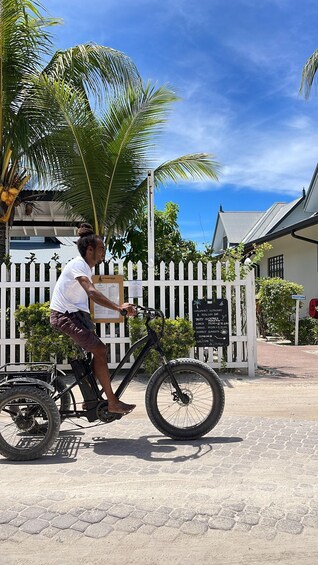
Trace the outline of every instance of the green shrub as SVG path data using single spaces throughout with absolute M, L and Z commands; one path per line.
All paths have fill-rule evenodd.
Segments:
M 54 358 L 59 362 L 68 357 L 75 357 L 77 351 L 71 338 L 54 330 L 49 321 L 50 314 L 49 301 L 42 304 L 37 303 L 26 306 L 19 306 L 15 313 L 15 318 L 21 325 L 21 332 L 26 340 L 26 349 L 32 362 L 47 362 Z
M 165 320 L 165 331 L 160 343 L 168 360 L 174 359 L 180 357 L 185 357 L 189 356 L 189 349 L 195 345 L 194 332 L 192 325 L 190 321 L 182 318 L 177 318 L 176 320 L 168 319 Z M 144 321 L 139 318 L 128 318 L 130 337 L 132 344 L 145 335 L 146 335 L 146 329 Z M 153 349 L 144 362 L 144 369 L 149 376 L 161 365 L 159 353 Z M 155 330 L 159 330 L 161 326 L 161 321 L 157 319 L 150 323 Z M 140 347 L 135 351 L 135 356 L 139 355 Z
M 299 320 L 298 335 L 298 341 L 299 345 L 313 345 L 318 343 L 318 320 L 310 317 L 304 317 Z
M 259 279 L 257 282 L 258 291 L 257 296 L 257 309 L 259 322 L 261 320 L 262 326 L 260 329 L 262 335 L 278 335 L 287 339 L 291 339 L 294 334 L 296 301 L 290 296 L 303 293 L 303 287 L 299 284 L 278 278 L 270 278 L 268 279 Z

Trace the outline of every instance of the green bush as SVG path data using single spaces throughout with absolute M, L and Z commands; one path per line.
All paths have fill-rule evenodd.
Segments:
M 299 284 L 278 278 L 270 278 L 268 279 L 258 279 L 257 284 L 258 289 L 257 296 L 257 311 L 258 319 L 261 324 L 260 330 L 262 335 L 277 335 L 287 339 L 292 339 L 294 334 L 296 301 L 290 296 L 303 293 L 303 287 Z
M 304 317 L 299 320 L 298 335 L 298 341 L 299 345 L 311 345 L 318 344 L 318 320 L 310 317 Z
M 19 306 L 15 313 L 15 318 L 21 325 L 21 332 L 26 340 L 26 349 L 32 362 L 47 362 L 54 358 L 59 362 L 68 357 L 75 357 L 77 351 L 71 338 L 54 330 L 49 321 L 50 314 L 49 301 L 42 304 L 37 303 L 26 306 Z
M 165 331 L 160 343 L 168 360 L 174 359 L 180 357 L 185 357 L 189 356 L 189 349 L 195 345 L 194 331 L 190 321 L 182 318 L 177 318 L 176 320 L 168 319 L 165 320 Z M 145 335 L 146 335 L 146 329 L 144 321 L 139 318 L 129 318 L 129 331 L 132 344 Z M 144 362 L 144 369 L 149 376 L 161 365 L 159 353 L 153 349 Z M 150 323 L 155 330 L 159 330 L 161 326 L 161 321 L 157 319 Z M 135 351 L 135 357 L 139 354 L 140 348 Z

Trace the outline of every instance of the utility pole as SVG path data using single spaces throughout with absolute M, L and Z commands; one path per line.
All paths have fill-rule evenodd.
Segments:
M 155 291 L 154 282 L 155 254 L 154 231 L 154 169 L 148 170 L 147 177 L 148 205 L 148 306 L 155 308 Z

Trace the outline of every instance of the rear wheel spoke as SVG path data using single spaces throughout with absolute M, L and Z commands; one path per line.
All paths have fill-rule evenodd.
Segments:
M 9 389 L 0 395 L 0 453 L 9 459 L 18 460 L 30 460 L 38 457 L 48 450 L 58 435 L 60 423 L 60 419 L 58 410 L 54 402 L 46 391 L 37 389 L 33 387 L 16 386 Z

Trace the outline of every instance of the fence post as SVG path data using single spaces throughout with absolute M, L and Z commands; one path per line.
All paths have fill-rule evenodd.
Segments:
M 193 262 L 189 262 L 186 277 L 180 263 L 179 277 L 175 278 L 175 265 L 169 264 L 169 279 L 167 276 L 165 263 L 160 264 L 160 276 L 154 279 L 154 271 L 150 272 L 150 280 L 143 280 L 143 271 L 141 262 L 137 262 L 137 279 L 142 281 L 149 290 L 149 305 L 155 297 L 155 289 L 158 289 L 158 295 L 159 307 L 170 312 L 171 318 L 176 315 L 187 316 L 192 320 L 192 300 L 198 296 L 210 299 L 226 297 L 229 304 L 229 315 L 230 345 L 228 349 L 227 364 L 229 368 L 244 368 L 250 377 L 254 377 L 257 364 L 256 331 L 256 314 L 254 272 L 249 273 L 242 281 L 239 275 L 239 265 L 237 265 L 235 281 L 223 281 L 221 264 L 217 264 L 215 271 L 212 265 L 208 265 L 206 276 L 198 264 L 198 277 L 194 276 Z M 25 264 L 20 265 L 20 275 L 15 278 L 12 270 L 11 282 L 6 280 L 7 269 L 5 265 L 0 266 L 0 351 L 2 364 L 10 356 L 10 362 L 20 361 L 24 363 L 24 340 L 19 334 L 15 335 L 14 306 L 17 301 L 21 304 L 28 305 L 30 301 L 46 298 L 52 291 L 59 274 L 55 261 L 49 264 L 49 278 L 46 277 L 46 269 L 39 268 L 40 280 L 34 276 L 34 264 L 26 281 L 26 273 Z M 129 341 L 121 326 L 119 336 L 114 323 L 111 331 L 101 337 L 106 337 L 111 346 L 112 356 L 110 363 L 112 368 L 118 364 L 118 353 L 121 356 Z M 209 364 L 216 369 L 222 367 L 222 347 L 215 348 L 211 347 Z M 124 283 L 127 292 L 130 280 L 134 279 L 133 265 L 128 265 L 128 279 Z M 240 303 L 244 295 L 246 302 L 246 316 L 242 319 L 243 304 Z M 114 273 L 114 265 L 110 265 L 109 271 Z M 20 355 L 16 354 L 18 345 L 20 349 Z M 9 312 L 8 308 L 11 296 L 11 308 Z M 121 264 L 118 271 L 122 272 Z M 242 352 L 248 353 L 243 357 Z
M 154 277 L 155 261 L 154 238 L 154 171 L 149 169 L 147 177 L 148 199 L 148 307 L 155 307 L 155 296 Z
M 257 352 L 256 329 L 256 315 L 255 292 L 255 279 L 254 270 L 251 270 L 248 274 L 246 278 L 246 304 L 247 326 L 247 344 L 248 366 L 248 377 L 255 377 L 255 371 L 257 367 Z

